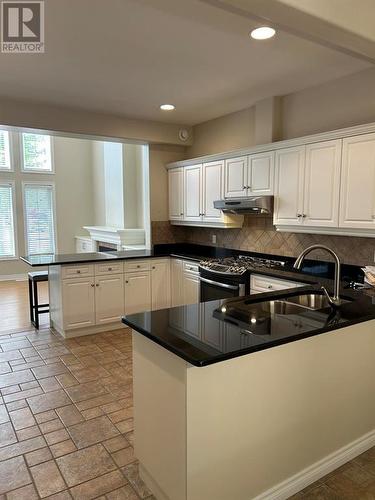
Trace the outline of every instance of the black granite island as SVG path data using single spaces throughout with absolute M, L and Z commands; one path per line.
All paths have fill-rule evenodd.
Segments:
M 344 304 L 338 309 L 333 309 L 326 303 L 317 286 L 306 286 L 298 289 L 205 303 L 133 315 L 124 318 L 123 322 L 133 330 L 135 434 L 135 452 L 140 464 L 140 474 L 158 499 L 180 500 L 241 500 L 275 498 L 285 499 L 375 444 L 375 295 L 373 291 L 343 291 Z

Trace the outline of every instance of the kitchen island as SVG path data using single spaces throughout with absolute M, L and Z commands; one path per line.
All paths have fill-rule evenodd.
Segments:
M 300 289 L 250 297 L 215 301 L 128 316 L 122 321 L 133 330 L 135 436 L 135 453 L 140 463 L 141 476 L 158 500 L 216 500 L 285 499 L 375 444 L 375 297 L 372 291 L 363 292 L 343 291 L 345 301 L 339 309 L 334 310 L 324 302 L 317 287 L 304 287 Z

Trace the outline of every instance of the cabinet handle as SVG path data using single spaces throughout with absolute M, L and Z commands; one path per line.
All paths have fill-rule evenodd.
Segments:
M 112 267 L 110 267 L 109 266 L 108 271 L 112 271 Z
M 247 189 L 251 190 L 251 186 L 247 186 Z
M 130 282 L 127 280 L 124 282 L 127 284 Z
M 155 266 L 152 266 L 152 269 L 155 269 Z
M 302 214 L 302 218 L 306 218 L 308 216 L 306 214 Z
M 138 265 L 137 264 L 137 268 L 140 268 L 142 266 Z
M 99 287 L 99 283 L 98 284 L 97 282 L 96 287 Z
M 96 286 L 92 283 L 91 286 L 92 287 Z
M 268 289 L 272 289 L 274 287 L 272 285 L 268 285 L 267 287 Z
M 244 190 L 247 189 L 247 186 L 244 185 L 243 188 Z
M 79 270 L 76 271 L 78 275 L 79 274 L 82 272 Z
M 302 214 L 297 213 L 296 216 L 297 214 L 297 218 L 301 218 L 302 216 Z
M 183 213 L 180 213 L 180 216 L 183 216 Z

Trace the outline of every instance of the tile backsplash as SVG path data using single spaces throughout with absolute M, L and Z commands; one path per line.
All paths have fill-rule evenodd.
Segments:
M 358 265 L 369 265 L 374 264 L 375 238 L 363 238 L 357 237 L 277 232 L 273 226 L 271 217 L 255 216 L 245 216 L 244 226 L 239 229 L 219 229 L 181 226 L 173 226 L 167 221 L 152 221 L 152 233 L 153 243 L 176 243 L 184 242 L 208 245 L 212 245 L 212 236 L 216 235 L 217 239 L 216 246 L 272 254 L 282 255 L 295 257 L 306 247 L 317 243 L 326 245 L 335 251 L 339 256 L 343 263 Z M 329 260 L 327 253 L 315 251 L 314 258 Z

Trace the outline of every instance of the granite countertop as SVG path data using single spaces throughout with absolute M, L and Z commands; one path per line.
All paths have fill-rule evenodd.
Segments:
M 335 330 L 355 324 L 375 319 L 375 290 L 356 291 L 350 290 L 342 290 L 342 297 L 347 300 L 339 309 L 333 309 L 329 306 L 318 310 L 295 308 L 290 303 L 297 294 L 319 292 L 320 285 L 309 285 L 295 289 L 213 301 L 174 308 L 136 314 L 123 317 L 123 323 L 195 366 L 201 367 L 211 364 Z M 285 305 L 284 299 L 290 301 L 287 306 L 291 308 L 282 314 L 277 308 Z M 186 329 L 180 319 L 185 316 L 190 318 L 189 329 Z

